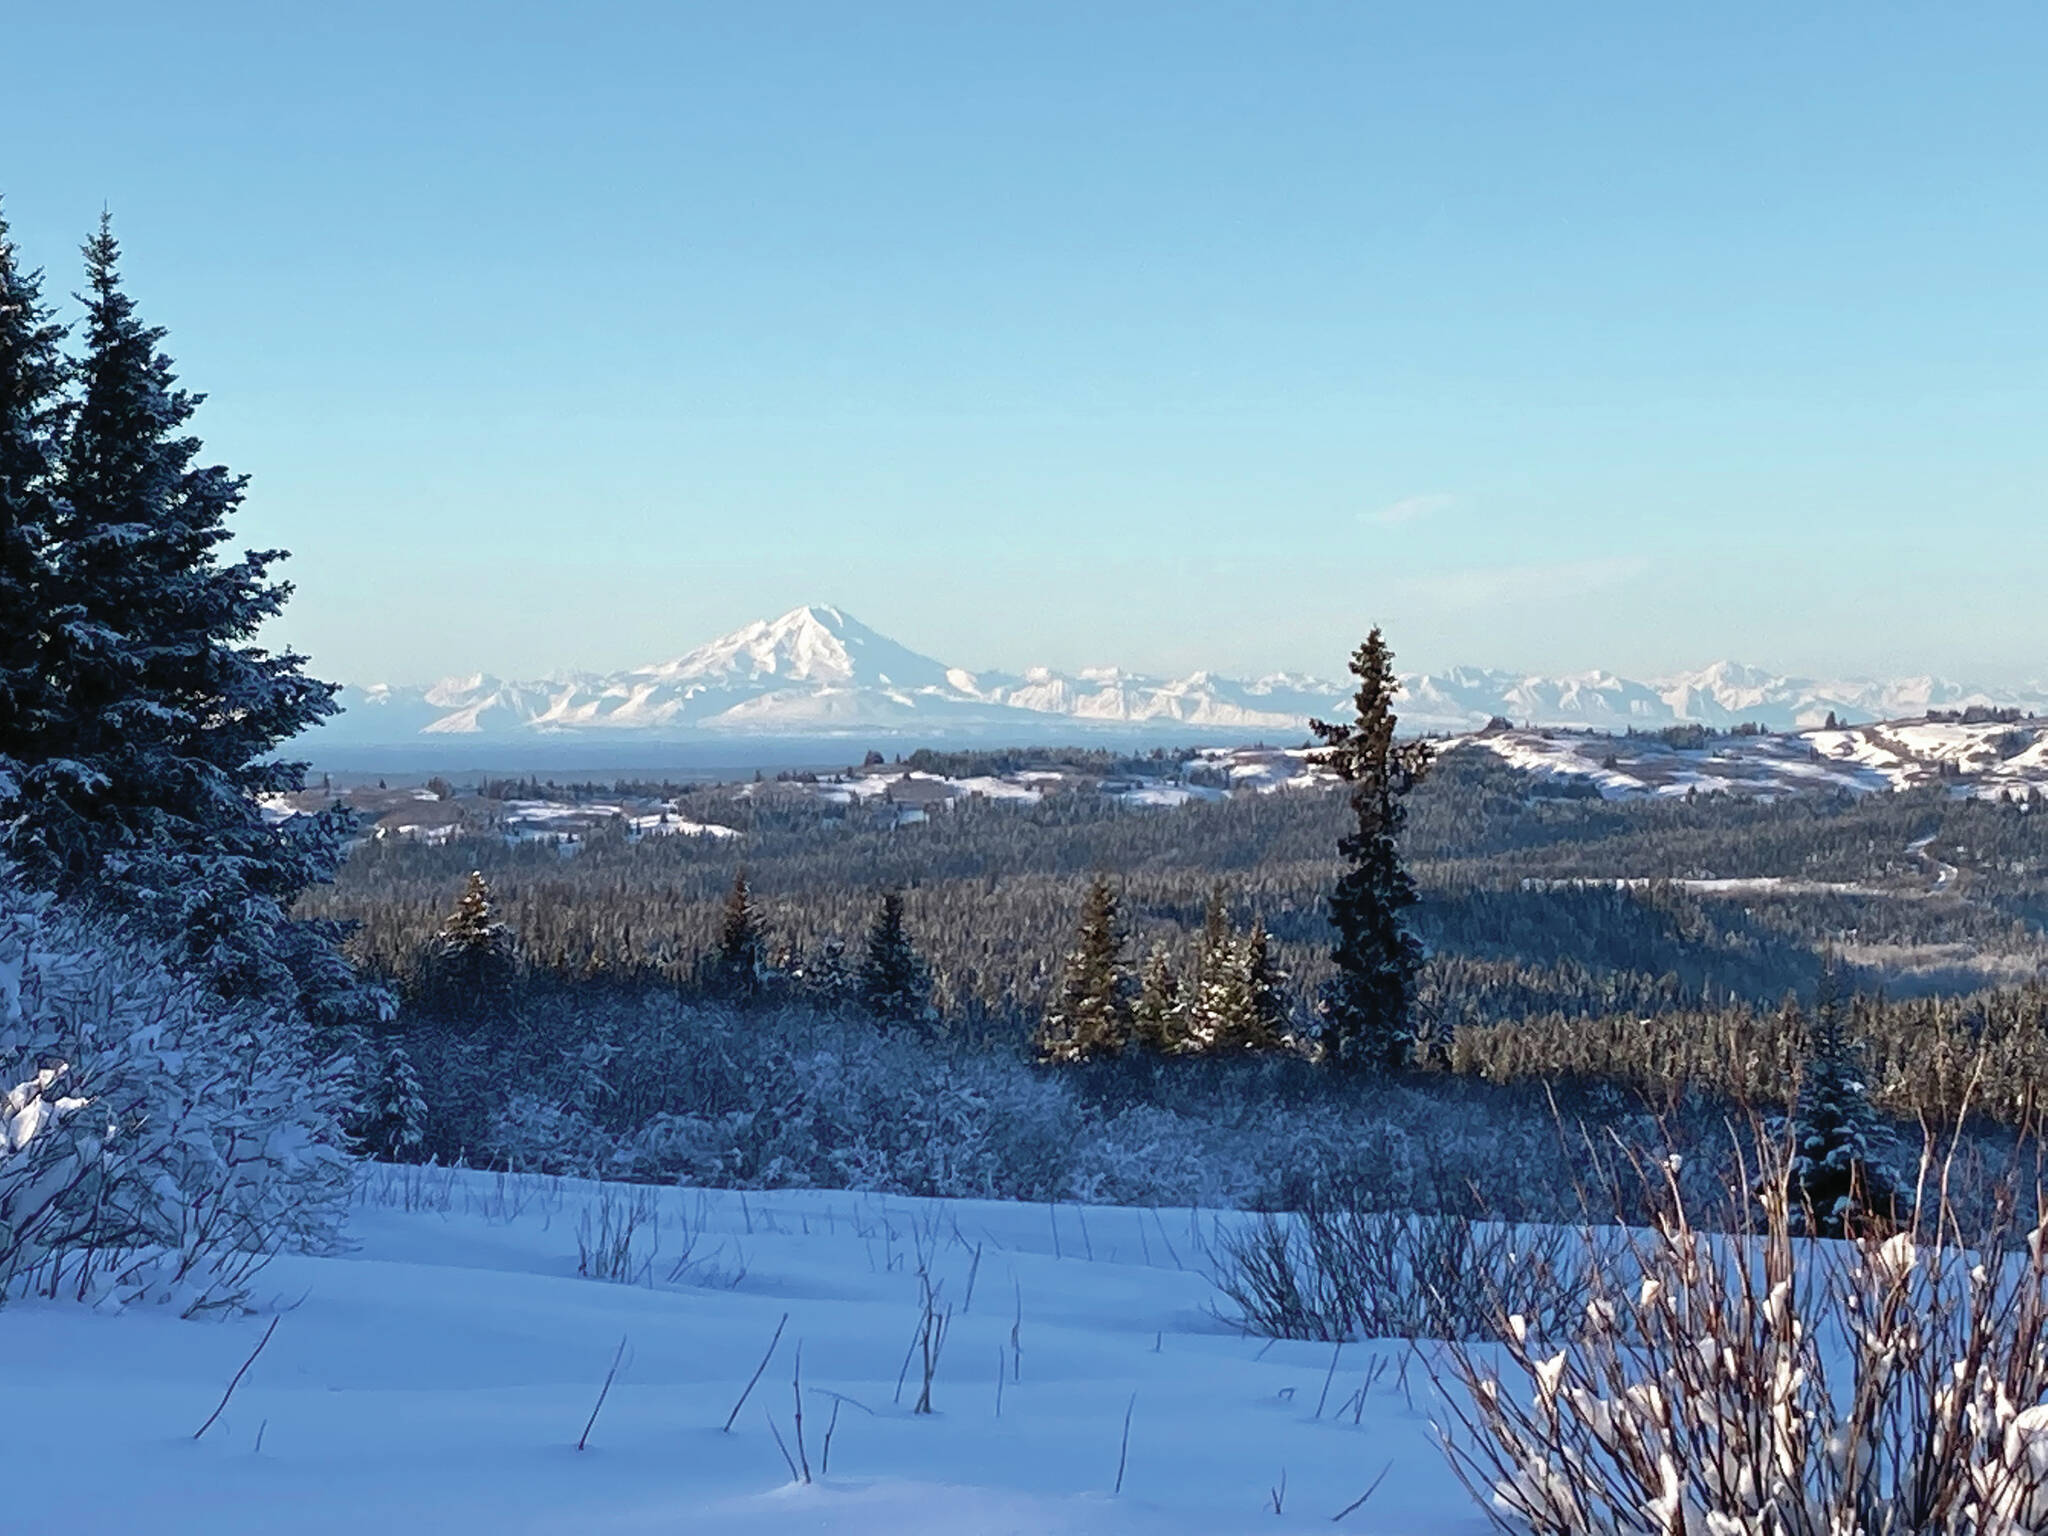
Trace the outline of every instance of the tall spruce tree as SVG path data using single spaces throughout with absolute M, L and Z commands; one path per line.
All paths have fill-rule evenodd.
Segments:
M 259 800 L 300 786 L 305 765 L 274 758 L 274 750 L 334 711 L 333 686 L 305 676 L 301 655 L 270 652 L 252 643 L 259 625 L 279 613 L 291 589 L 268 576 L 281 551 L 224 555 L 246 480 L 221 467 L 198 464 L 199 442 L 185 430 L 201 398 L 179 388 L 158 329 L 143 324 L 119 281 L 118 248 L 106 221 L 86 247 L 88 286 L 76 408 L 68 423 L 52 511 L 45 673 L 52 691 L 48 726 L 21 768 L 18 813 L 5 835 L 6 849 L 30 880 L 66 894 L 85 895 L 172 940 L 185 963 L 225 995 L 303 1007 L 301 964 L 315 964 L 325 936 L 293 932 L 286 912 L 307 885 L 332 877 L 349 823 L 338 811 L 268 822 Z
M 1088 888 L 1074 948 L 1067 957 L 1059 996 L 1041 1021 L 1036 1040 L 1038 1057 L 1047 1062 L 1073 1062 L 1118 1056 L 1129 1041 L 1131 1024 L 1116 892 L 1107 877 L 1098 875 Z
M 929 982 L 926 970 L 909 939 L 904 921 L 904 901 L 900 890 L 887 890 L 882 894 L 874 921 L 869 931 L 858 974 L 858 993 L 863 1010 L 885 1025 L 925 1022 L 929 1014 Z
M 57 474 L 68 407 L 64 391 L 67 368 L 60 347 L 66 330 L 55 323 L 41 296 L 41 273 L 24 268 L 0 208 L 0 779 L 9 778 L 5 764 L 45 758 L 51 703 L 45 677 L 48 637 L 44 614 L 49 595 L 48 542 L 57 519 Z M 6 820 L 7 789 L 0 783 L 0 821 Z
M 1405 819 L 1404 797 L 1426 773 L 1432 757 L 1426 742 L 1397 743 L 1394 701 L 1397 685 L 1390 652 L 1377 625 L 1352 657 L 1348 668 L 1357 680 L 1353 722 L 1336 724 L 1313 720 L 1310 727 L 1324 748 L 1314 759 L 1348 784 L 1356 828 L 1339 840 L 1339 855 L 1347 866 L 1329 900 L 1329 916 L 1338 936 L 1331 952 L 1337 971 L 1319 999 L 1320 1038 L 1325 1061 L 1338 1068 L 1368 1071 L 1392 1071 L 1410 1062 L 1414 1043 L 1413 1009 L 1422 948 L 1403 917 L 1417 899 L 1417 890 L 1401 859 L 1398 841 Z

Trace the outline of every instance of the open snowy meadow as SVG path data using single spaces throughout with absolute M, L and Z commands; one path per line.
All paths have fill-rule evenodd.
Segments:
M 208 1322 L 141 1307 L 117 1315 L 26 1300 L 0 1310 L 0 1350 L 27 1375 L 8 1434 L 10 1466 L 108 1532 L 593 1532 L 1182 1533 L 1320 1529 L 1373 1488 L 1334 1528 L 1376 1534 L 1486 1530 L 1436 1448 L 1429 1375 L 1406 1343 L 1327 1345 L 1249 1338 L 1219 1315 L 1203 1252 L 1224 1214 L 908 1199 L 829 1190 L 771 1193 L 639 1188 L 384 1165 L 364 1168 L 344 1254 L 279 1258 L 260 1278 L 261 1313 Z

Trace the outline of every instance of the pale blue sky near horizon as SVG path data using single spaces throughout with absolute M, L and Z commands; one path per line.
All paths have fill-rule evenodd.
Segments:
M 290 548 L 297 595 L 278 633 L 349 682 L 614 667 L 666 658 L 745 620 L 823 601 L 953 665 L 1336 671 L 1367 622 L 1384 622 L 1404 667 L 1458 664 L 1657 673 L 1728 656 L 1805 673 L 1941 673 L 1994 684 L 2048 675 L 2048 11 L 2037 5 L 961 4 L 150 6 L 14 6 L 0 64 L 0 189 L 16 238 L 59 294 L 77 287 L 76 244 L 110 206 L 132 291 L 196 390 L 208 453 L 254 475 L 244 534 Z

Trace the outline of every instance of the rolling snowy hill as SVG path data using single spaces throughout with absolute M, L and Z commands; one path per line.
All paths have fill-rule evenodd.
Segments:
M 1168 679 L 1107 668 L 974 673 L 922 655 L 829 606 L 805 606 L 715 639 L 669 661 L 618 672 L 519 683 L 480 673 L 420 686 L 377 685 L 343 690 L 344 715 L 322 728 L 313 746 L 320 748 L 554 740 L 604 742 L 853 736 L 979 737 L 1024 742 L 1097 733 L 1209 741 L 1299 737 L 1311 715 L 1340 713 L 1349 690 L 1344 683 L 1285 673 L 1241 681 L 1205 671 Z M 1620 730 L 1692 722 L 1718 727 L 1753 721 L 1775 731 L 1819 728 L 1831 712 L 1842 723 L 1864 723 L 1980 704 L 2048 713 L 2048 687 L 1995 692 L 1929 677 L 1884 681 L 1829 681 L 1779 676 L 1729 661 L 1675 677 L 1638 681 L 1601 671 L 1558 677 L 1467 667 L 1403 676 L 1402 723 L 1425 732 L 1469 732 L 1497 715 L 1522 725 Z

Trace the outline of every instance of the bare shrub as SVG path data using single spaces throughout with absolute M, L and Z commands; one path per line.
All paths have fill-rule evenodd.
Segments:
M 658 1192 L 648 1187 L 625 1188 L 608 1184 L 599 1186 L 597 1198 L 579 1214 L 577 1237 L 579 1275 L 620 1283 L 635 1284 L 648 1280 L 661 1242 Z M 649 1235 L 645 1244 L 639 1240 L 643 1229 Z
M 1645 1536 L 1694 1531 L 1707 1536 L 2013 1536 L 2048 1530 L 2048 1230 L 2021 1231 L 2007 1199 L 2004 1226 L 1979 1243 L 1966 1242 L 1945 1188 L 1926 1189 L 1908 1228 L 1839 1242 L 1794 1236 L 1781 1149 L 1762 1141 L 1761 1203 L 1730 1233 L 1704 1233 L 1691 1223 L 1673 1171 L 1652 1164 L 1644 1176 L 1664 1182 L 1665 1213 L 1631 1240 L 1627 1266 L 1598 1261 L 1582 1328 L 1549 1340 L 1524 1316 L 1502 1313 L 1502 1349 L 1451 1348 L 1446 1449 L 1459 1476 L 1502 1528 L 1554 1536 L 1592 1532 Z
M 1372 1208 L 1361 1195 L 1322 1191 L 1310 1197 L 1299 1216 L 1264 1215 L 1249 1224 L 1219 1226 L 1210 1256 L 1218 1286 L 1236 1309 L 1241 1326 L 1267 1336 L 1325 1341 L 1370 1338 L 1485 1340 L 1497 1337 L 1502 1316 L 1527 1317 L 1539 1337 L 1577 1325 L 1590 1296 L 1595 1245 L 1620 1246 L 1584 1230 L 1561 1226 L 1491 1222 Z

